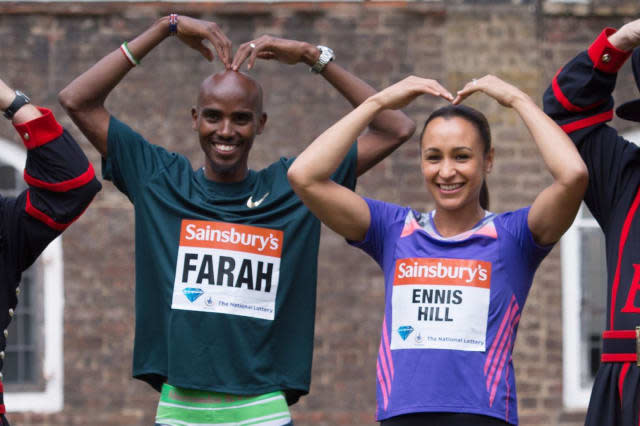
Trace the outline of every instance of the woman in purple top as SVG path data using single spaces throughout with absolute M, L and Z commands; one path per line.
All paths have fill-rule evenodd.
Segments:
M 574 219 L 587 184 L 588 174 L 579 154 L 565 133 L 520 90 L 492 75 L 469 83 L 454 97 L 436 81 L 410 77 L 374 95 L 318 137 L 294 162 L 288 173 L 293 188 L 308 207 L 328 226 L 368 253 L 379 263 L 385 274 L 385 309 L 377 367 L 377 418 L 385 425 L 470 425 L 517 424 L 517 404 L 511 353 L 521 312 L 537 266 Z M 436 111 L 427 119 L 421 138 L 421 168 L 427 189 L 435 201 L 436 209 L 429 213 L 421 213 L 409 208 L 364 198 L 330 180 L 331 175 L 347 153 L 353 141 L 380 110 L 403 108 L 422 93 L 441 97 L 453 103 Z M 485 180 L 493 165 L 494 151 L 491 147 L 489 125 L 481 113 L 460 103 L 474 92 L 483 92 L 505 106 L 515 109 L 528 128 L 553 178 L 553 183 L 538 195 L 532 205 L 513 212 L 494 214 L 489 211 Z

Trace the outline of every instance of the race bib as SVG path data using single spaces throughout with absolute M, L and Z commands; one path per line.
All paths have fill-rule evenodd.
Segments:
M 173 292 L 172 309 L 222 313 L 272 320 L 275 314 L 275 301 L 278 287 L 280 263 L 283 241 L 283 232 L 279 230 L 221 222 L 191 220 L 183 219 L 182 221 Z
M 486 347 L 486 333 L 490 295 L 491 263 L 478 260 L 435 258 L 406 258 L 396 260 L 392 299 L 392 330 L 391 349 L 450 349 L 470 351 L 484 351 Z

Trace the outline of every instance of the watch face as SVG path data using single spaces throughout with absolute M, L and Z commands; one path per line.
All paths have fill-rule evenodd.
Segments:
M 23 92 L 19 90 L 16 90 L 15 92 L 16 96 L 20 96 L 24 97 L 28 104 L 29 101 L 30 103 L 30 98 Z

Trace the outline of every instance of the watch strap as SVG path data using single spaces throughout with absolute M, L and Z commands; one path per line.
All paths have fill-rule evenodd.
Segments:
M 319 57 L 315 63 L 310 69 L 311 72 L 317 73 L 321 73 L 328 63 L 334 60 L 335 56 L 333 50 L 326 46 L 318 45 L 317 47 L 321 53 Z
M 30 99 L 22 92 L 16 89 L 15 95 L 16 95 L 14 99 L 7 109 L 5 110 L 4 115 L 7 119 L 11 120 L 17 111 L 23 106 L 30 103 Z

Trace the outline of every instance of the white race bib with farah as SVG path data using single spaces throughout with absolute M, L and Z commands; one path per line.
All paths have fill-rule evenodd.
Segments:
M 272 320 L 275 314 L 275 302 L 278 286 L 283 237 L 283 231 L 252 226 L 220 222 L 183 219 L 182 221 L 173 292 L 172 309 L 222 313 Z

